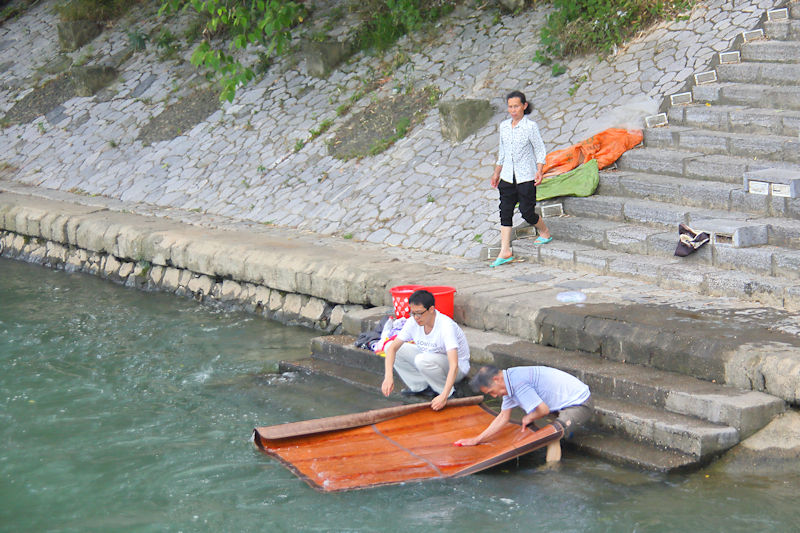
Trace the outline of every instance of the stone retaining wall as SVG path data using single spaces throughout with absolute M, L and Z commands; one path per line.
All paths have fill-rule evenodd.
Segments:
M 364 306 L 341 305 L 310 296 L 273 289 L 268 286 L 232 280 L 195 272 L 187 269 L 156 265 L 147 260 L 132 261 L 106 253 L 99 253 L 69 245 L 7 231 L 0 231 L 0 256 L 70 272 L 80 272 L 100 277 L 128 287 L 149 291 L 161 291 L 191 298 L 199 302 L 231 309 L 241 310 L 289 325 L 301 325 L 331 333 L 339 333 L 342 328 L 342 320 L 345 312 Z

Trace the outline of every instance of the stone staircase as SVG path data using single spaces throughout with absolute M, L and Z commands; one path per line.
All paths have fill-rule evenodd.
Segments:
M 784 409 L 784 401 L 764 393 L 735 389 L 684 375 L 676 371 L 650 368 L 609 360 L 581 351 L 567 351 L 516 339 L 512 337 L 464 328 L 473 354 L 473 369 L 486 362 L 502 367 L 524 365 L 544 365 L 562 369 L 578 377 L 590 386 L 594 402 L 594 413 L 591 430 L 570 443 L 579 450 L 619 464 L 663 472 L 669 472 L 697 467 L 708 462 L 762 427 Z M 383 372 L 383 358 L 354 346 L 355 334 L 372 328 L 389 308 L 376 308 L 348 314 L 343 324 L 350 335 L 320 337 L 312 340 L 312 356 L 306 359 L 281 363 L 280 371 L 303 371 L 332 376 L 353 385 L 378 393 Z M 464 382 L 456 390 L 456 395 L 473 395 Z M 674 368 L 679 370 L 683 360 L 676 358 Z
M 800 310 L 800 3 L 794 2 L 784 10 L 772 11 L 762 30 L 744 33 L 737 50 L 721 54 L 714 70 L 696 75 L 690 103 L 671 105 L 661 120 L 667 124 L 645 129 L 643 145 L 622 155 L 614 170 L 602 171 L 597 194 L 587 198 L 563 198 L 547 204 L 561 203 L 566 216 L 545 218 L 556 239 L 545 246 L 532 245 L 532 227 L 515 228 L 514 255 L 529 261 L 648 281 L 665 288 L 689 289 L 700 294 L 731 297 L 760 302 L 790 310 Z M 711 242 L 687 258 L 674 257 L 680 222 L 712 235 Z M 485 256 L 494 257 L 497 247 L 488 247 Z M 685 92 L 675 102 L 690 100 Z

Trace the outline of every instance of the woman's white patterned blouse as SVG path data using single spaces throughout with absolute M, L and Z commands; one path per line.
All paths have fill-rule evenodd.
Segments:
M 521 183 L 534 180 L 538 163 L 545 164 L 546 150 L 540 132 L 536 123 L 524 115 L 516 127 L 512 127 L 510 118 L 502 122 L 499 128 L 500 138 L 497 165 L 502 167 L 500 175 L 500 179 L 512 184 L 515 175 L 516 182 Z

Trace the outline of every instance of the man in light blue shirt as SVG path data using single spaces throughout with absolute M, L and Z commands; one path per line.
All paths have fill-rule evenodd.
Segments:
M 455 444 L 461 446 L 476 445 L 491 439 L 510 420 L 511 410 L 515 407 L 521 407 L 526 413 L 521 422 L 523 432 L 535 420 L 556 412 L 556 423 L 563 427 L 565 437 L 569 438 L 575 430 L 586 423 L 591 417 L 591 409 L 589 405 L 590 393 L 588 386 L 573 376 L 558 369 L 542 366 L 512 367 L 504 371 L 492 366 L 483 366 L 469 383 L 473 390 L 496 397 L 503 396 L 501 412 L 483 432 L 476 437 L 458 440 Z M 560 440 L 548 444 L 546 462 L 559 461 L 561 456 Z

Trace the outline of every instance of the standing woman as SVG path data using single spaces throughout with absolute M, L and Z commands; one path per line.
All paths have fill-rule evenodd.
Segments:
M 552 240 L 549 230 L 542 219 L 534 210 L 536 202 L 536 186 L 542 182 L 542 169 L 545 162 L 546 152 L 537 124 L 526 117 L 531 111 L 525 96 L 522 92 L 514 91 L 506 96 L 510 118 L 502 122 L 499 129 L 499 155 L 491 181 L 492 188 L 499 188 L 501 233 L 501 249 L 496 259 L 490 266 L 495 267 L 513 261 L 511 245 L 512 222 L 515 205 L 519 203 L 520 212 L 523 218 L 538 230 L 538 235 L 533 244 L 546 244 Z

